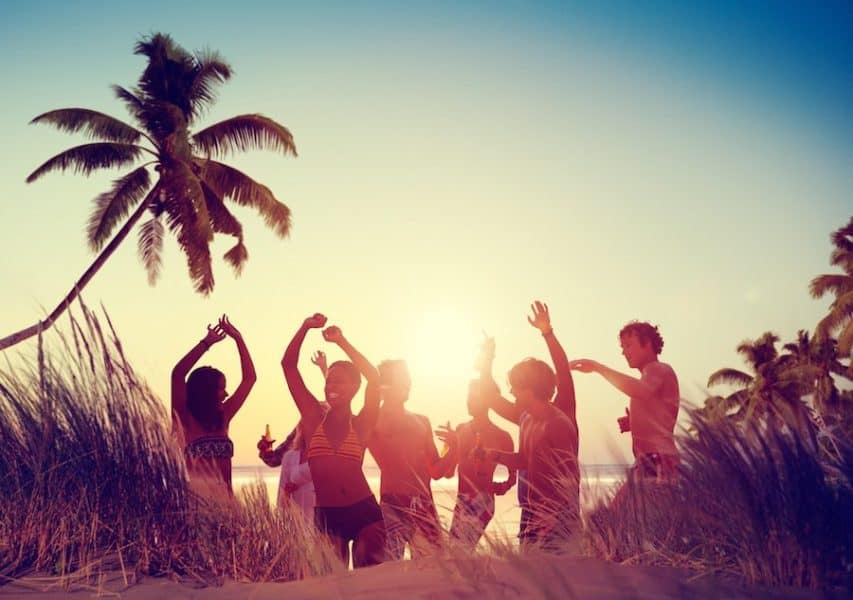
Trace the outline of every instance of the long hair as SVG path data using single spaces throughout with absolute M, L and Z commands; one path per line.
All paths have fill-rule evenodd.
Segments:
M 224 375 L 221 371 L 209 366 L 205 366 L 195 369 L 189 376 L 186 383 L 187 405 L 189 412 L 203 428 L 209 431 L 223 428 L 223 416 L 222 405 L 217 396 L 217 392 Z

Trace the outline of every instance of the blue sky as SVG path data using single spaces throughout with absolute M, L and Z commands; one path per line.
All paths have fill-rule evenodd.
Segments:
M 615 334 L 628 318 L 648 319 L 660 324 L 667 342 L 663 357 L 677 367 L 685 398 L 701 401 L 706 376 L 719 366 L 739 366 L 735 345 L 772 328 L 787 339 L 816 322 L 828 304 L 808 298 L 807 281 L 828 269 L 828 235 L 851 215 L 853 139 L 853 13 L 842 3 L 632 3 L 425 3 L 418 7 L 393 4 L 131 3 L 5 3 L 0 8 L 0 75 L 5 81 L 0 120 L 6 141 L 0 166 L 0 217 L 7 226 L 0 275 L 7 283 L 0 328 L 6 332 L 27 326 L 58 301 L 91 260 L 82 236 L 92 200 L 117 174 L 52 174 L 28 186 L 23 180 L 38 164 L 81 139 L 26 123 L 42 111 L 78 105 L 124 116 L 108 85 L 133 85 L 143 65 L 131 50 L 140 35 L 163 30 L 189 49 L 217 48 L 236 70 L 203 124 L 240 113 L 262 112 L 291 128 L 301 155 L 296 159 L 255 152 L 230 161 L 270 187 L 295 213 L 291 239 L 278 241 L 251 212 L 239 211 L 251 257 L 242 278 L 234 279 L 221 259 L 214 264 L 218 288 L 208 299 L 193 294 L 175 242 L 167 242 L 162 281 L 150 289 L 135 254 L 135 236 L 127 241 L 84 293 L 90 303 L 104 301 L 138 367 L 166 400 L 168 370 L 219 313 L 228 312 L 250 342 L 261 378 L 249 403 L 232 425 L 239 461 L 248 462 L 264 422 L 281 431 L 296 419 L 277 369 L 282 349 L 302 317 L 323 310 L 374 358 L 408 357 L 415 377 L 411 408 L 439 421 L 462 419 L 470 353 L 482 328 L 497 337 L 499 381 L 512 363 L 528 354 L 544 356 L 544 347 L 523 319 L 531 299 L 547 300 L 569 356 L 587 356 L 624 369 Z M 582 461 L 610 462 L 613 447 L 627 456 L 629 445 L 613 432 L 625 400 L 598 378 L 577 376 Z M 236 353 L 222 345 L 208 359 L 236 378 Z M 306 352 L 320 347 L 319 339 L 308 338 Z

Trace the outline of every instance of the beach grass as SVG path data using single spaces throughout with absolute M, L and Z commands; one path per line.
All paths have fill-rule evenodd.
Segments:
M 133 371 L 105 312 L 101 318 L 81 303 L 80 318 L 70 317 L 68 331 L 40 338 L 37 356 L 0 369 L 0 437 L 3 441 L 0 468 L 0 581 L 36 575 L 50 577 L 67 585 L 96 585 L 102 574 L 119 572 L 127 585 L 144 576 L 169 576 L 204 585 L 228 579 L 243 581 L 282 581 L 344 569 L 330 548 L 314 529 L 305 526 L 298 511 L 273 510 L 261 485 L 242 490 L 233 502 L 209 502 L 191 490 L 183 461 L 174 439 L 165 406 Z

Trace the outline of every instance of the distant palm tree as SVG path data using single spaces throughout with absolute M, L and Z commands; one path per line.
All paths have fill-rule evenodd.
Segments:
M 800 399 L 801 381 L 786 369 L 786 362 L 781 360 L 776 345 L 779 341 L 779 336 L 771 332 L 766 332 L 755 340 L 744 340 L 737 348 L 737 352 L 742 355 L 748 367 L 753 373 L 731 368 L 720 369 L 711 374 L 708 381 L 709 387 L 721 384 L 729 384 L 737 387 L 736 391 L 727 397 L 716 396 L 706 400 L 706 414 L 716 416 L 729 415 L 736 420 L 748 422 L 755 418 L 783 421 L 802 425 L 803 412 L 806 408 Z
M 49 327 L 76 297 L 145 213 L 150 216 L 139 229 L 138 251 L 152 285 L 158 276 L 166 227 L 175 235 L 182 252 L 186 255 L 190 277 L 197 292 L 207 295 L 215 287 L 209 245 L 216 233 L 233 236 L 237 243 L 223 255 L 238 275 L 248 257 L 241 224 L 226 207 L 225 200 L 256 209 L 277 235 L 287 237 L 290 229 L 290 209 L 276 199 L 270 189 L 236 169 L 213 159 L 257 147 L 297 155 L 291 133 L 282 125 L 257 113 L 233 117 L 192 133 L 192 129 L 202 112 L 215 101 L 215 88 L 230 78 L 233 69 L 214 52 L 189 53 L 164 34 L 155 34 L 138 42 L 134 51 L 149 61 L 134 90 L 113 86 L 114 92 L 128 107 L 135 126 L 94 110 L 75 108 L 57 109 L 35 117 L 31 123 L 46 123 L 68 132 L 83 132 L 96 141 L 73 147 L 47 160 L 26 178 L 29 184 L 50 171 L 72 169 L 87 175 L 100 168 L 130 167 L 143 159 L 149 159 L 115 181 L 111 189 L 97 196 L 86 234 L 90 247 L 100 254 L 53 312 L 44 321 L 0 340 L 0 351 Z M 157 173 L 153 184 L 149 167 Z
M 827 339 L 837 335 L 839 357 L 850 360 L 848 367 L 848 376 L 853 376 L 853 325 L 853 217 L 847 225 L 833 232 L 831 239 L 834 246 L 829 263 L 842 269 L 842 274 L 826 274 L 815 277 L 810 283 L 810 292 L 814 298 L 821 298 L 829 292 L 835 296 L 829 312 L 816 327 L 816 338 Z

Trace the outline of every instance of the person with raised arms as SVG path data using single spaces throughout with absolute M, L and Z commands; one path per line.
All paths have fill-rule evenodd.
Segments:
M 226 315 L 222 315 L 215 327 L 208 325 L 205 337 L 192 348 L 173 368 L 171 376 L 171 401 L 173 425 L 184 443 L 184 453 L 190 482 L 199 494 L 206 497 L 229 497 L 233 495 L 232 484 L 232 459 L 234 452 L 233 444 L 228 435 L 230 422 L 243 405 L 256 380 L 256 374 L 250 354 L 241 334 L 230 322 Z M 202 366 L 187 374 L 209 348 L 229 336 L 235 341 L 240 359 L 242 378 L 234 393 L 229 396 L 226 390 L 226 378 L 222 372 L 210 366 Z
M 365 448 L 376 424 L 380 401 L 378 371 L 344 336 L 338 327 L 332 325 L 323 331 L 324 339 L 339 346 L 351 361 L 335 361 L 327 369 L 324 391 L 329 410 L 324 411 L 319 401 L 307 388 L 298 368 L 299 354 L 308 330 L 325 327 L 327 319 L 323 314 L 317 313 L 305 319 L 286 349 L 281 363 L 287 385 L 300 413 L 302 431 L 307 441 L 307 458 L 316 493 L 315 521 L 319 529 L 328 535 L 345 564 L 349 562 L 349 542 L 352 541 L 352 560 L 355 568 L 381 563 L 384 557 L 385 529 L 381 510 L 369 486 L 362 469 Z M 352 415 L 351 401 L 360 387 L 362 375 L 367 381 L 364 404 L 358 415 Z
M 467 406 L 471 420 L 452 429 L 449 425 L 441 426 L 436 434 L 446 445 L 458 447 L 458 490 L 450 530 L 451 540 L 471 551 L 475 548 L 495 513 L 495 496 L 505 494 L 516 483 L 516 470 L 510 467 L 507 480 L 499 482 L 492 481 L 498 463 L 486 458 L 485 448 L 492 448 L 511 453 L 515 448 L 510 434 L 495 425 L 489 418 L 489 407 L 481 395 L 482 382 L 478 379 L 470 382 L 468 387 Z M 491 378 L 495 349 L 494 338 L 487 338 L 483 343 L 477 363 L 481 378 Z M 452 468 L 447 475 L 452 476 Z
M 539 330 L 545 341 L 555 368 L 538 359 L 527 358 L 513 366 L 509 373 L 510 392 L 515 399 L 514 403 L 504 399 L 493 379 L 483 379 L 483 394 L 491 408 L 498 414 L 520 426 L 519 452 L 515 453 L 494 449 L 487 450 L 487 456 L 511 468 L 523 471 L 525 484 L 524 495 L 520 497 L 523 511 L 519 537 L 523 546 L 538 545 L 549 551 L 558 551 L 575 532 L 579 521 L 579 496 L 580 474 L 578 460 L 579 439 L 574 386 L 566 354 L 554 333 L 547 304 L 536 301 L 531 305 L 532 315 L 527 318 L 530 325 Z

